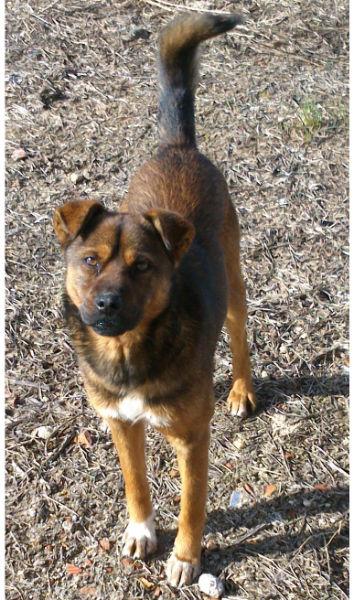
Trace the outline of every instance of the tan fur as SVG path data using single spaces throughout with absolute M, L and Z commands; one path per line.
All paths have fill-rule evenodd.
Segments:
M 177 128 L 176 137 L 167 111 L 164 117 L 168 131 L 156 157 L 146 162 L 133 178 L 120 212 L 102 214 L 103 207 L 91 201 L 69 203 L 56 211 L 54 225 L 58 237 L 66 252 L 67 270 L 68 316 L 89 401 L 99 414 L 117 414 L 119 418 L 107 418 L 118 453 L 125 481 L 129 517 L 135 523 L 151 522 L 152 509 L 146 473 L 144 449 L 144 421 L 124 421 L 119 412 L 120 403 L 136 397 L 138 404 L 146 402 L 146 413 L 155 418 L 157 427 L 176 449 L 182 483 L 181 510 L 169 581 L 174 585 L 190 583 L 199 568 L 207 489 L 209 425 L 214 409 L 212 361 L 216 343 L 225 315 L 233 353 L 233 385 L 228 400 L 231 411 L 242 417 L 255 409 L 256 403 L 252 382 L 245 325 L 247 315 L 244 285 L 240 268 L 239 225 L 223 176 L 193 145 L 193 127 Z M 166 30 L 161 39 L 160 53 L 165 75 L 173 89 L 174 76 L 180 81 L 181 56 L 201 41 L 232 27 L 239 19 L 205 16 L 183 17 Z M 123 297 L 115 323 L 137 314 L 136 322 L 119 333 L 100 333 L 100 293 L 114 290 Z M 129 552 L 134 552 L 134 543 L 142 559 L 147 551 L 141 540 L 130 539 Z M 152 268 L 144 274 L 134 273 L 138 260 L 151 261 Z M 189 66 L 184 57 L 187 85 L 194 87 L 194 66 Z M 89 236 L 79 232 L 95 209 L 98 216 L 89 223 Z M 87 265 L 86 258 L 92 254 L 97 262 L 97 269 Z M 154 353 L 156 348 L 164 348 L 157 357 Z M 164 361 L 171 350 L 173 359 Z M 195 299 L 200 310 L 192 306 Z

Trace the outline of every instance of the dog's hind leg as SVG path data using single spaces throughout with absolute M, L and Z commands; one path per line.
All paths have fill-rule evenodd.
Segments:
M 226 324 L 230 337 L 231 348 L 233 356 L 233 385 L 228 397 L 228 405 L 232 413 L 240 417 L 245 417 L 256 409 L 256 399 L 253 387 L 246 330 L 247 313 L 245 287 L 240 267 L 239 234 L 238 220 L 230 199 L 225 223 L 223 243 L 225 254 L 225 262 L 228 284 L 228 302 Z

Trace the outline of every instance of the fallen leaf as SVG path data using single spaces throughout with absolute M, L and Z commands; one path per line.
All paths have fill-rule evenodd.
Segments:
M 101 538 L 103 539 L 99 540 L 99 546 L 104 550 L 108 552 L 110 551 L 111 546 L 110 542 L 108 538 Z
M 88 558 L 86 558 L 84 562 L 84 566 L 92 566 L 93 564 L 93 562 Z
M 253 497 L 255 497 L 255 493 L 251 485 L 247 483 L 246 482 L 243 486 L 244 490 L 250 495 Z
M 79 567 L 73 564 L 69 563 L 66 564 L 66 569 L 69 575 L 79 575 L 82 571 L 83 570 Z
M 134 570 L 135 566 L 135 561 L 133 558 L 129 557 L 124 557 L 121 559 L 121 563 L 124 568 L 128 570 Z
M 87 448 L 92 447 L 92 437 L 90 433 L 86 430 L 83 430 L 79 432 L 79 433 L 75 438 L 75 443 L 76 443 Z
M 318 491 L 325 492 L 331 489 L 331 486 L 327 484 L 323 483 L 318 483 L 314 485 L 313 488 Z
M 139 578 L 140 583 L 142 584 L 145 589 L 151 589 L 155 587 L 155 584 L 152 582 L 143 577 Z
M 179 476 L 179 472 L 178 469 L 174 468 L 171 468 L 169 472 L 169 476 L 172 478 L 175 478 Z
M 235 463 L 233 461 L 229 461 L 225 463 L 224 462 L 224 467 L 232 471 L 236 470 L 235 469 Z
M 156 598 L 158 597 L 162 594 L 162 590 L 158 585 L 154 591 L 152 595 L 154 595 L 152 596 Z
M 277 486 L 274 484 L 269 484 L 265 486 L 265 488 L 264 492 L 265 496 L 269 497 L 273 495 L 277 490 Z
M 97 595 L 97 588 L 93 586 L 85 586 L 79 590 L 80 595 L 84 597 L 92 597 Z

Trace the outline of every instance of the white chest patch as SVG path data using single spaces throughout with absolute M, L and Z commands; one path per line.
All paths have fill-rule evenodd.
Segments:
M 147 408 L 143 397 L 137 394 L 129 394 L 119 401 L 118 402 L 107 407 L 100 407 L 98 410 L 99 414 L 104 418 L 113 418 L 134 423 L 140 420 L 144 420 L 154 427 L 166 427 L 169 423 L 169 418 L 156 414 Z

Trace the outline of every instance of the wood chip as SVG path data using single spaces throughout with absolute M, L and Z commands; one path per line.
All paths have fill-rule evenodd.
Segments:
M 82 570 L 82 568 L 70 563 L 67 563 L 66 566 L 67 573 L 71 575 L 77 575 L 81 574 Z
M 272 496 L 277 490 L 277 486 L 274 484 L 268 484 L 267 486 L 266 484 L 264 491 L 264 495 L 268 497 Z

